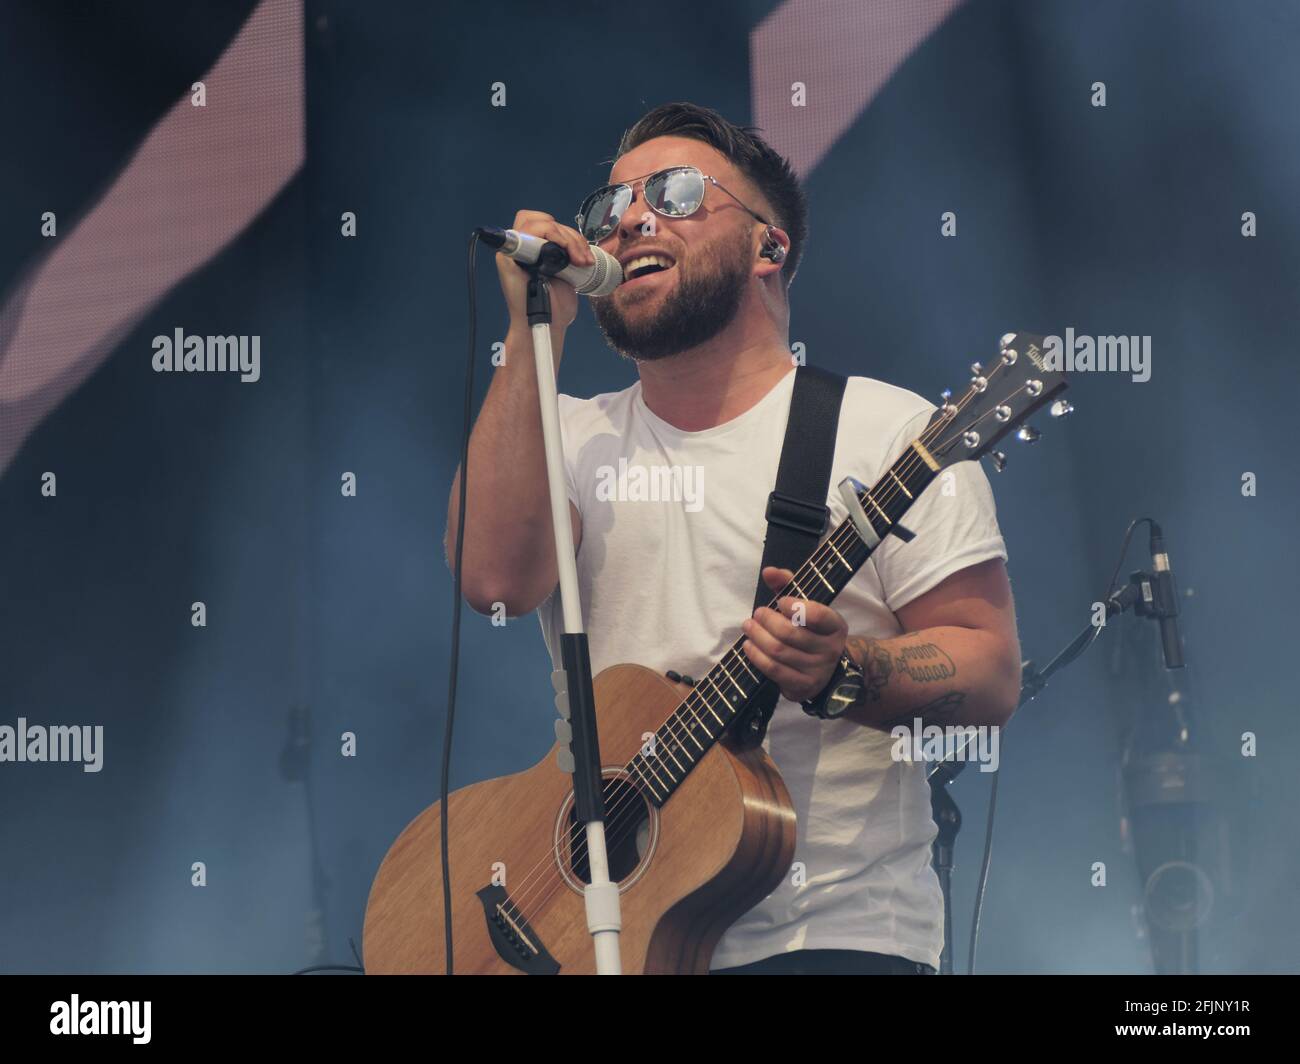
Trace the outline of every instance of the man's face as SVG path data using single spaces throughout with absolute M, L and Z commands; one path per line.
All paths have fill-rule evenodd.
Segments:
M 597 245 L 626 265 L 634 256 L 653 251 L 673 259 L 671 268 L 625 281 L 611 295 L 590 300 L 596 320 L 610 347 L 637 362 L 662 359 L 707 342 L 728 326 L 735 317 L 752 276 L 755 220 L 731 196 L 707 182 L 702 206 L 688 218 L 666 218 L 647 207 L 641 180 L 658 169 L 689 164 L 709 175 L 762 214 L 761 198 L 722 154 L 700 141 L 675 136 L 651 139 L 620 158 L 611 172 L 609 183 L 632 183 L 635 196 L 616 229 Z

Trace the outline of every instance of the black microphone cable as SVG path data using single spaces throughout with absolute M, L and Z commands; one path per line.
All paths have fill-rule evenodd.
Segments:
M 462 603 L 461 580 L 467 495 L 468 465 L 473 403 L 474 361 L 476 338 L 476 299 L 475 266 L 479 235 L 476 230 L 471 235 L 468 247 L 467 277 L 469 322 L 458 506 L 456 551 L 453 568 L 453 602 L 451 632 L 451 656 L 440 786 L 440 850 L 443 897 L 446 974 L 453 975 L 454 965 L 451 894 L 448 841 L 448 815 L 449 781 L 458 670 L 461 611 Z

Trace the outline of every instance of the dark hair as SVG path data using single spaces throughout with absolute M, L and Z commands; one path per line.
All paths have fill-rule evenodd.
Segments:
M 737 126 L 712 109 L 685 102 L 662 104 L 647 113 L 623 134 L 614 161 L 648 140 L 663 136 L 680 136 L 702 141 L 721 153 L 756 186 L 771 205 L 776 216 L 771 221 L 789 234 L 790 247 L 781 272 L 783 283 L 787 288 L 800 263 L 808 230 L 806 197 L 789 162 L 766 143 L 758 134 L 758 128 Z

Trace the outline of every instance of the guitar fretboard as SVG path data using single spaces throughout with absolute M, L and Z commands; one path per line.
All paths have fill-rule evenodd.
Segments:
M 654 804 L 661 807 L 744 708 L 766 679 L 743 651 L 743 635 L 695 685 L 690 694 L 656 732 L 653 742 L 624 767 L 628 775 Z M 792 596 L 829 605 L 873 552 L 848 518 L 826 537 L 794 574 L 794 579 L 767 603 L 774 609 L 778 598 Z M 919 440 L 910 445 L 873 487 L 857 493 L 875 534 L 882 540 L 935 476 L 939 467 Z

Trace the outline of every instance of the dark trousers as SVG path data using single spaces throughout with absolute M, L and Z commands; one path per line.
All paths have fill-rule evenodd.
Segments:
M 773 956 L 742 966 L 711 970 L 710 975 L 799 975 L 936 974 L 932 966 L 897 956 L 854 950 L 818 949 L 814 950 L 799 950 Z

